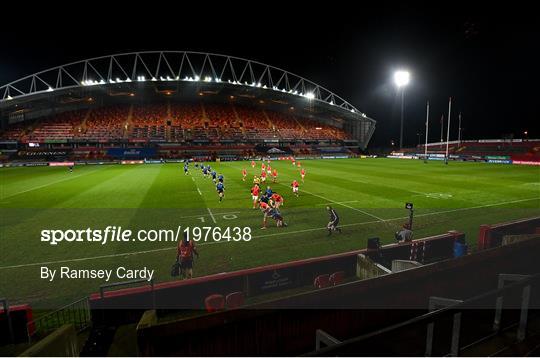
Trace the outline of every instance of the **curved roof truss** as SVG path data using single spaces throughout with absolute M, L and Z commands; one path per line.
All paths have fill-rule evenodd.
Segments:
M 283 92 L 291 95 L 302 96 L 309 100 L 323 102 L 357 114 L 367 119 L 367 116 L 341 97 L 321 86 L 307 79 L 279 68 L 247 59 L 219 54 L 187 51 L 146 51 L 144 52 L 133 52 L 97 57 L 50 68 L 19 79 L 0 87 L 0 103 L 20 97 L 29 96 L 34 94 L 78 87 L 95 86 L 117 83 L 156 81 L 180 81 L 218 83 L 228 83 L 232 85 L 256 87 L 263 89 Z

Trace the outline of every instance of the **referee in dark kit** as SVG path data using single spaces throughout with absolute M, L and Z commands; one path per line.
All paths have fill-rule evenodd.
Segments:
M 329 222 L 327 225 L 328 235 L 332 235 L 332 231 L 337 231 L 341 234 L 341 230 L 338 226 L 339 222 L 339 217 L 336 211 L 330 206 L 326 206 L 327 210 L 329 214 Z

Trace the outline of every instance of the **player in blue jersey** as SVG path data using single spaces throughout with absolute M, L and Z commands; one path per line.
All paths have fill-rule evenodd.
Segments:
M 267 186 L 267 188 L 265 192 L 265 194 L 269 200 L 272 197 L 273 193 L 273 192 L 270 186 Z
M 221 174 L 219 174 L 218 177 L 218 181 L 221 183 L 223 183 L 224 179 L 224 176 Z
M 219 202 L 221 202 L 224 196 L 224 184 L 222 182 L 218 182 L 216 186 L 216 188 L 219 198 Z
M 211 174 L 212 176 L 213 183 L 216 184 L 216 180 L 217 174 L 215 170 L 213 170 Z
M 189 166 L 187 162 L 185 163 L 184 164 L 184 174 L 187 175 L 189 174 Z

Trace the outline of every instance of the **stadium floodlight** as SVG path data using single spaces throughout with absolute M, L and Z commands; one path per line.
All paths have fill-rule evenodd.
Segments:
M 206 76 L 204 79 L 205 82 L 211 82 L 212 78 L 210 76 Z
M 332 101 L 330 101 L 330 105 L 334 105 L 334 102 Z
M 7 100 L 12 100 L 13 99 L 9 94 L 7 97 Z
M 313 92 L 309 92 L 304 96 L 309 99 L 314 99 L 315 97 L 314 93 Z
M 216 80 L 214 81 L 220 83 L 221 82 L 221 78 L 216 77 L 214 80 Z
M 112 79 L 110 79 L 109 82 L 110 83 L 112 84 L 116 82 Z
M 394 81 L 397 87 L 401 87 L 405 86 L 409 83 L 410 77 L 410 73 L 407 71 L 399 70 L 401 71 L 396 71 L 394 74 Z
M 151 81 L 156 81 L 158 80 L 154 77 L 152 77 Z
M 105 79 L 104 81 L 103 79 L 99 81 L 99 84 L 105 84 Z M 98 82 L 96 81 L 94 81 L 94 84 L 98 84 Z
M 130 78 L 129 77 L 124 81 L 128 82 L 132 82 Z
M 117 76 L 116 81 L 118 83 L 124 82 L 119 78 Z
M 260 88 L 262 85 L 259 81 L 257 84 L 257 88 L 258 86 Z
M 196 75 L 194 78 L 195 81 L 199 81 L 200 79 L 200 77 Z
M 400 135 L 400 139 L 399 146 L 401 150 L 403 147 L 403 134 L 404 102 L 404 98 L 405 86 L 409 83 L 410 79 L 410 74 L 408 71 L 401 70 L 394 72 L 394 81 L 399 90 L 401 87 L 401 112 Z
M 176 76 L 176 80 L 180 80 L 180 77 L 178 76 Z
M 52 92 L 53 90 L 53 88 L 49 86 L 47 90 L 47 92 Z

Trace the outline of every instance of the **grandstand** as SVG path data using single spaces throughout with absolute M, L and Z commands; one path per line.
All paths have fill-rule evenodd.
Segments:
M 138 52 L 89 59 L 45 70 L 0 87 L 0 149 L 11 151 L 28 149 L 31 144 L 34 151 L 47 151 L 60 143 L 72 150 L 70 160 L 86 159 L 87 155 L 107 159 L 107 148 L 122 147 L 152 148 L 156 158 L 177 157 L 188 154 L 195 145 L 199 154 L 237 158 L 247 155 L 264 154 L 257 149 L 270 144 L 288 152 L 318 155 L 325 153 L 348 155 L 358 153 L 366 148 L 375 128 L 375 121 L 335 94 L 306 79 L 283 70 L 254 61 L 216 54 L 189 52 Z M 81 148 L 87 148 L 81 158 Z M 176 152 L 170 150 L 172 144 Z
M 360 155 L 370 142 L 377 122 L 336 94 L 304 78 L 266 64 L 230 56 L 193 52 L 138 52 L 88 59 L 45 70 L 0 87 L 0 203 L 3 262 L 0 266 L 0 356 L 116 355 L 203 356 L 242 355 L 335 355 L 370 354 L 433 355 L 538 353 L 540 318 L 539 280 L 540 218 L 538 168 L 530 166 L 499 166 L 497 161 L 539 163 L 540 141 L 463 141 L 450 144 L 450 159 L 488 163 L 454 163 L 449 167 Z M 178 259 L 177 242 L 144 240 L 66 241 L 56 245 L 40 238 L 41 230 L 66 231 L 114 227 L 135 233 L 185 228 L 249 229 L 249 240 L 198 241 L 193 278 L 177 277 L 173 272 Z M 277 181 L 267 184 L 286 201 L 280 209 L 288 225 L 266 225 L 267 213 L 252 207 L 254 182 L 240 176 L 259 176 L 262 163 L 280 171 Z M 116 271 L 121 267 L 135 269 L 148 268 L 156 273 L 150 280 L 125 278 L 45 279 L 39 268 Z M 225 200 L 217 199 L 215 184 L 186 159 L 205 163 L 225 176 Z M 328 205 L 340 212 L 342 232 L 333 234 L 327 229 Z M 396 229 L 414 222 L 414 240 L 396 243 Z M 392 158 L 421 159 L 424 146 L 391 154 Z M 429 159 L 444 159 L 446 143 L 429 144 Z M 299 180 L 302 170 L 308 170 L 297 194 L 291 193 L 291 182 Z

